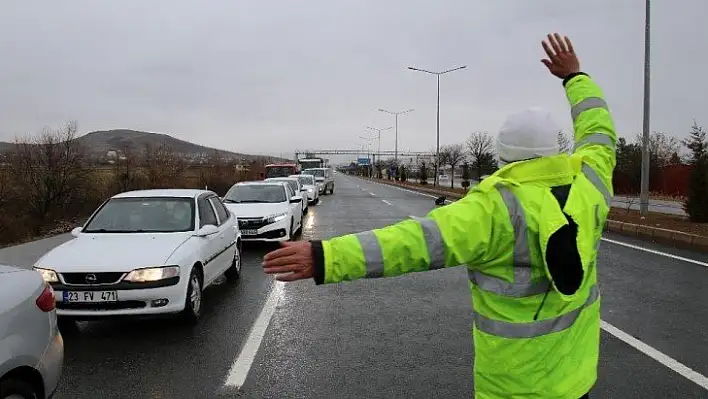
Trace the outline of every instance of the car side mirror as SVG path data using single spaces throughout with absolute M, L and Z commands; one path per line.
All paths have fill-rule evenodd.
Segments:
M 75 237 L 79 237 L 80 234 L 83 229 L 83 227 L 79 226 L 80 227 L 75 227 L 75 228 L 71 230 L 71 235 Z
M 290 198 L 290 203 L 298 203 L 302 202 L 302 197 L 300 196 L 294 196 Z
M 207 224 L 202 227 L 194 233 L 194 236 L 199 237 L 205 237 L 218 233 L 218 229 L 215 225 L 211 224 Z

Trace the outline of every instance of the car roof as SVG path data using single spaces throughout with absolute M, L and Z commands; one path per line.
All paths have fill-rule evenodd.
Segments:
M 239 182 L 235 184 L 238 185 L 260 185 L 279 186 L 283 187 L 285 186 L 285 182 L 279 181 L 247 181 L 243 182 Z
M 265 181 L 265 182 L 283 180 L 297 180 L 297 177 L 291 176 L 287 176 L 289 177 L 281 177 L 267 178 Z
M 217 195 L 213 192 L 208 190 L 190 189 L 151 189 L 147 190 L 139 190 L 124 192 L 113 196 L 112 198 L 132 198 L 155 197 L 167 197 L 190 198 L 195 198 L 203 194 L 212 194 Z

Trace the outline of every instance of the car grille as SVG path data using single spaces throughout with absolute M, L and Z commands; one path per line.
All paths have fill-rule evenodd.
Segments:
M 102 272 L 98 273 L 61 273 L 61 276 L 66 284 L 75 285 L 85 285 L 108 284 L 117 283 L 125 273 L 123 272 Z
M 239 224 L 239 229 L 246 229 L 250 230 L 252 229 L 256 230 L 267 225 L 269 223 L 263 218 L 238 218 Z

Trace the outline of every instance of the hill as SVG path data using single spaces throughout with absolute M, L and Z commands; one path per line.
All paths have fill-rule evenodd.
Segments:
M 127 148 L 135 151 L 142 152 L 148 146 L 156 147 L 161 145 L 165 145 L 177 153 L 189 158 L 196 158 L 210 155 L 217 151 L 226 159 L 237 159 L 256 160 L 270 157 L 248 154 L 237 153 L 204 146 L 178 139 L 166 134 L 139 131 L 123 129 L 91 132 L 77 138 L 78 142 L 88 150 L 90 156 L 103 159 L 109 151 L 123 152 Z M 13 149 L 13 143 L 0 142 L 0 153 Z M 281 159 L 273 159 L 278 162 Z

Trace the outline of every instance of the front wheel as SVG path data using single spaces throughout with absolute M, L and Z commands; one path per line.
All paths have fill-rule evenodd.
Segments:
M 291 218 L 290 224 L 289 227 L 289 234 L 288 241 L 294 241 L 294 237 L 295 233 L 294 228 L 294 218 Z
M 224 274 L 227 279 L 233 281 L 240 279 L 240 272 L 242 265 L 242 247 L 240 242 L 238 242 L 234 245 L 236 245 L 236 251 L 235 251 L 231 266 L 228 268 Z
M 37 399 L 38 395 L 32 385 L 23 381 L 15 379 L 8 379 L 0 382 L 0 398 L 5 399 Z
M 181 314 L 182 320 L 187 324 L 193 325 L 197 323 L 201 315 L 202 295 L 202 278 L 197 267 L 193 267 L 189 279 L 185 301 L 185 307 Z

